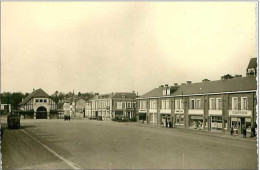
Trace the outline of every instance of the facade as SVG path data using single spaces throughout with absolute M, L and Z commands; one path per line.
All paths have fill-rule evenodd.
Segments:
M 257 89 L 256 76 L 251 74 L 245 77 L 238 76 L 231 79 L 212 81 L 206 79 L 202 82 L 197 83 L 193 83 L 189 81 L 185 84 L 170 86 L 167 85 L 156 88 L 143 95 L 139 98 L 137 98 L 137 119 L 148 124 L 160 126 L 169 126 L 173 125 L 175 127 L 193 129 L 202 129 L 210 131 L 217 131 L 228 132 L 232 126 L 236 134 L 237 133 L 241 133 L 243 127 L 250 128 L 256 121 L 256 91 Z
M 93 98 L 86 102 L 85 109 L 85 113 L 87 118 L 93 118 L 102 117 L 102 119 L 112 119 L 113 117 L 122 116 L 130 118 L 135 117 L 135 104 L 136 94 L 133 92 L 129 92 L 123 93 L 125 92 L 119 92 L 121 93 L 117 93 L 101 94 L 103 95 L 96 94 Z
M 19 108 L 24 111 L 33 111 L 34 115 L 34 119 L 49 119 L 51 109 L 52 110 L 57 110 L 57 106 L 56 104 L 50 97 L 46 92 L 41 89 L 36 89 L 38 90 L 35 90 L 30 94 L 19 104 Z

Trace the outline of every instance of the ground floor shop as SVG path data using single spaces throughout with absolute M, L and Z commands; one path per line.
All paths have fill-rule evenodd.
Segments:
M 188 115 L 189 124 L 189 128 L 192 129 L 203 129 L 204 122 L 203 119 L 204 121 L 203 115 Z
M 244 126 L 247 130 L 247 131 L 251 131 L 251 124 L 252 120 L 251 117 L 230 117 L 230 127 L 232 127 L 234 131 L 235 134 L 242 134 Z
M 184 117 L 184 113 L 180 114 L 175 114 L 175 125 L 178 126 L 184 127 L 185 120 Z
M 170 114 L 160 114 L 160 118 L 161 126 L 163 127 L 167 127 L 168 128 L 173 126 L 173 123 L 171 122 L 173 122 Z

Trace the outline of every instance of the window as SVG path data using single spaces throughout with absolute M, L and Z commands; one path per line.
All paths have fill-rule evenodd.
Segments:
M 40 100 L 41 104 L 43 101 L 41 98 Z
M 157 101 L 155 100 L 153 101 L 154 105 L 154 109 L 157 109 Z
M 215 98 L 210 98 L 210 110 L 215 110 L 216 109 L 215 104 Z
M 200 109 L 201 107 L 201 100 L 199 99 L 197 99 L 196 104 L 196 106 L 197 104 L 196 109 Z
M 241 110 L 247 110 L 248 108 L 248 106 L 247 97 L 242 97 L 241 100 Z
M 44 99 L 44 103 L 48 102 L 47 101 L 47 99 Z
M 221 98 L 217 98 L 216 101 L 216 110 L 221 110 L 222 108 L 222 102 Z
M 166 100 L 166 109 L 169 109 L 170 108 L 169 104 L 169 100 Z
M 238 110 L 238 98 L 237 97 L 233 97 L 232 100 L 232 110 Z
M 125 108 L 125 102 L 122 103 L 122 108 Z
M 180 101 L 180 109 L 183 109 L 184 108 L 184 104 L 181 98 Z
M 146 109 L 146 101 L 140 101 L 140 109 Z
M 39 102 L 39 99 L 35 99 L 35 102 Z
M 161 109 L 165 109 L 166 108 L 165 104 L 165 100 L 162 100 L 162 104 Z
M 127 104 L 127 108 L 131 108 L 131 103 L 129 101 Z
M 118 109 L 122 109 L 122 102 L 117 102 L 117 107 Z
M 153 101 L 150 101 L 150 109 L 153 109 Z
M 196 100 L 192 99 L 190 101 L 190 109 L 195 109 L 195 101 Z
M 179 100 L 175 100 L 175 109 L 180 109 L 179 105 L 180 106 Z

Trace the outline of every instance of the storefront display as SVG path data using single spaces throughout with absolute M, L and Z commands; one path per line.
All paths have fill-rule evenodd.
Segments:
M 191 116 L 190 117 L 190 128 L 198 129 L 202 129 L 203 127 L 203 116 L 193 115 Z

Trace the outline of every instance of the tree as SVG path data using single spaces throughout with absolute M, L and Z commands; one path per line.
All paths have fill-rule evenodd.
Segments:
M 78 93 L 78 97 L 81 97 L 81 93 L 79 91 Z

